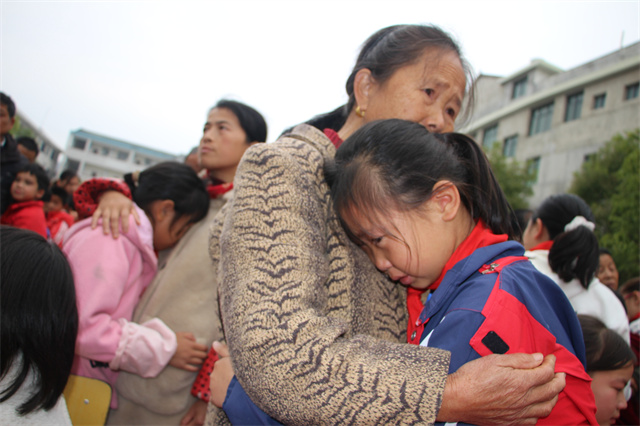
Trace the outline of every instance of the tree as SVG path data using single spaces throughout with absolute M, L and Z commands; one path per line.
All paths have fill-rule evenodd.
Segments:
M 640 128 L 622 135 L 617 134 L 583 164 L 581 170 L 575 173 L 570 191 L 581 197 L 590 205 L 596 220 L 596 232 L 601 246 L 609 249 L 612 253 L 619 271 L 621 283 L 630 278 L 640 275 L 640 171 Z
M 498 182 L 503 190 L 508 201 L 514 210 L 528 208 L 528 203 L 527 198 L 533 194 L 532 185 L 536 178 L 536 172 L 531 170 L 526 166 L 512 159 L 508 159 L 502 154 L 501 143 L 495 142 L 487 154 L 493 172 Z
M 35 135 L 32 130 L 22 125 L 21 119 L 16 114 L 15 118 L 15 122 L 10 132 L 11 135 L 16 139 L 20 137 L 26 136 L 35 139 Z

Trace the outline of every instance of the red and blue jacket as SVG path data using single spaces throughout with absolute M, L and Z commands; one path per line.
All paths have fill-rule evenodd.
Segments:
M 524 248 L 517 242 L 507 241 L 475 249 L 469 256 L 457 262 L 444 276 L 438 288 L 425 304 L 417 322 L 418 330 L 422 329 L 421 345 L 445 349 L 451 352 L 450 374 L 467 362 L 492 353 L 531 353 L 554 354 L 557 358 L 555 372 L 565 372 L 567 384 L 551 414 L 545 418 L 539 419 L 538 424 L 568 425 L 597 424 L 595 417 L 596 406 L 590 384 L 591 380 L 585 370 L 585 347 L 580 326 L 571 304 L 557 284 L 540 272 L 523 256 Z

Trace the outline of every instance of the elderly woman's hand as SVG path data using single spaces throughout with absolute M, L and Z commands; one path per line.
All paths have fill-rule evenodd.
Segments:
M 114 239 L 118 238 L 119 234 L 119 227 L 122 223 L 122 229 L 125 234 L 128 230 L 129 224 L 129 215 L 132 214 L 137 224 L 140 224 L 140 218 L 134 207 L 136 205 L 128 197 L 117 191 L 106 191 L 101 197 L 97 208 L 92 216 L 91 227 L 93 230 L 97 227 L 99 219 L 101 218 L 103 231 L 105 235 L 111 233 Z

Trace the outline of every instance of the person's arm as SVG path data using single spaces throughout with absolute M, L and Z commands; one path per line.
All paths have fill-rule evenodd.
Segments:
M 319 156 L 317 152 L 308 146 L 283 152 L 280 147 L 254 146 L 246 152 L 236 175 L 234 200 L 229 202 L 220 246 L 221 260 L 220 269 L 221 307 L 226 336 L 238 380 L 255 403 L 269 415 L 284 423 L 309 424 L 319 419 L 368 424 L 378 422 L 433 422 L 440 402 L 448 367 L 448 352 L 385 341 L 362 334 L 354 335 L 358 314 L 350 311 L 356 307 L 344 306 L 353 297 L 369 298 L 383 286 L 390 287 L 381 274 L 377 274 L 363 252 L 354 255 L 355 246 L 345 247 L 344 235 L 331 237 L 327 215 L 331 214 L 325 186 L 320 186 L 322 167 L 313 164 L 305 168 L 306 156 Z M 370 294 L 353 295 L 351 285 L 354 278 L 370 284 Z M 349 274 L 355 262 L 367 268 L 359 278 Z M 340 259 L 327 253 L 334 248 L 346 258 Z M 403 327 L 396 322 L 393 327 L 401 331 Z M 399 297 L 390 292 L 388 298 Z M 361 315 L 377 315 L 373 311 Z M 369 283 L 369 278 L 381 281 Z M 401 309 L 401 302 L 393 301 Z
M 102 227 L 105 235 L 112 234 L 114 238 L 118 238 L 121 224 L 122 231 L 127 233 L 129 225 L 129 216 L 133 215 L 136 224 L 140 225 L 140 219 L 132 201 L 132 194 L 127 184 L 118 180 L 103 178 L 95 178 L 83 182 L 74 193 L 74 204 L 80 219 L 92 216 L 92 229 L 97 226 L 99 219 L 102 219 Z

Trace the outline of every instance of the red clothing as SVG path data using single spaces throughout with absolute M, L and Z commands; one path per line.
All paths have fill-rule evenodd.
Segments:
M 65 233 L 74 223 L 74 218 L 70 214 L 63 210 L 61 210 L 56 212 L 50 211 L 45 214 L 47 227 L 48 227 L 52 240 L 59 246 L 61 246 L 62 240 Z
M 131 192 L 128 187 L 124 182 L 113 179 L 103 178 L 96 178 L 84 181 L 73 194 L 75 208 L 79 215 L 79 219 L 83 219 L 92 216 L 98 204 L 98 200 L 99 196 L 106 191 L 111 190 L 117 191 L 131 199 Z
M 479 219 L 475 227 L 469 235 L 456 249 L 446 264 L 438 278 L 429 288 L 432 291 L 436 289 L 442 281 L 447 272 L 457 264 L 461 260 L 472 254 L 478 248 L 504 242 L 508 239 L 506 234 L 493 234 L 483 221 Z M 419 321 L 419 316 L 425 306 L 420 299 L 425 290 L 419 290 L 408 287 L 407 301 L 407 305 L 409 316 L 407 335 L 407 341 L 411 344 L 420 345 L 421 337 L 425 325 Z
M 47 238 L 47 227 L 43 208 L 44 204 L 43 201 L 37 200 L 20 202 L 11 204 L 5 212 L 0 218 L 0 223 L 18 228 L 27 229 L 31 230 Z

